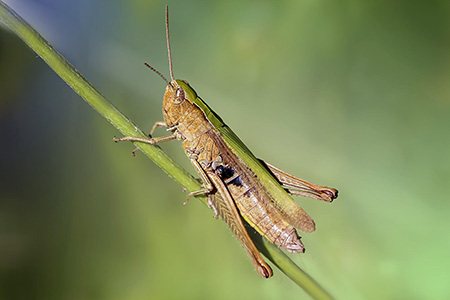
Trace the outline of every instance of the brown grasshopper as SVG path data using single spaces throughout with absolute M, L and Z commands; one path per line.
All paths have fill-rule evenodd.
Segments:
M 196 93 L 185 80 L 174 80 L 170 45 L 168 9 L 166 5 L 166 39 L 168 54 L 170 83 L 163 75 L 148 64 L 145 64 L 163 78 L 167 84 L 164 95 L 162 109 L 164 121 L 155 123 L 150 134 L 158 127 L 166 127 L 171 134 L 167 136 L 150 138 L 124 137 L 113 140 L 148 143 L 153 145 L 164 141 L 181 140 L 183 148 L 199 175 L 202 183 L 202 189 L 189 193 L 189 197 L 206 195 L 208 199 L 208 206 L 213 210 L 215 217 L 221 217 L 228 225 L 247 251 L 260 275 L 266 278 L 272 277 L 273 272 L 269 265 L 264 261 L 245 228 L 245 221 L 260 234 L 279 247 L 293 253 L 304 252 L 305 249 L 295 228 L 308 232 L 315 231 L 315 223 L 307 213 L 293 201 L 290 195 L 300 195 L 331 202 L 336 198 L 338 193 L 336 189 L 313 184 L 289 174 L 263 161 L 258 160 L 222 120 Z

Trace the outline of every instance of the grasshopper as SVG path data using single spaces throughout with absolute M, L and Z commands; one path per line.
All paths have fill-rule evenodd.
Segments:
M 146 65 L 162 77 L 167 84 L 163 98 L 162 109 L 164 120 L 155 123 L 148 138 L 126 137 L 113 139 L 117 142 L 121 141 L 140 142 L 154 145 L 164 141 L 181 140 L 186 154 L 200 177 L 202 185 L 200 190 L 189 193 L 189 196 L 208 196 L 208 205 L 213 211 L 215 216 L 223 219 L 247 251 L 258 273 L 265 278 L 271 277 L 273 273 L 271 268 L 261 256 L 245 228 L 245 221 L 261 235 L 277 246 L 293 253 L 305 252 L 305 247 L 301 241 L 296 229 L 306 232 L 315 231 L 315 223 L 305 211 L 293 201 L 291 195 L 299 195 L 330 202 L 336 198 L 338 193 L 336 189 L 314 184 L 289 174 L 257 158 L 222 120 L 197 94 L 187 81 L 174 79 L 170 44 L 168 7 L 166 6 L 165 16 L 166 40 L 168 55 L 170 81 L 150 65 Z M 157 127 L 166 127 L 170 135 L 159 137 L 151 137 Z

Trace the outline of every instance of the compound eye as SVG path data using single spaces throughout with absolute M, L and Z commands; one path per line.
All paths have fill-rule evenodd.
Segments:
M 179 102 L 183 102 L 181 101 L 185 100 L 185 94 L 183 89 L 182 88 L 178 88 L 176 91 L 176 97 Z

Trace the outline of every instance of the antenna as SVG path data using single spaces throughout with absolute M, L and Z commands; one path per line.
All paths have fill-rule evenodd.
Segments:
M 166 41 L 168 54 L 169 72 L 171 80 L 172 81 L 174 80 L 173 71 L 172 59 L 171 54 L 170 40 L 169 25 L 169 18 L 168 5 L 167 3 L 165 8 L 166 30 Z
M 155 68 L 146 62 L 144 63 L 145 65 L 146 66 L 153 71 L 158 75 L 168 84 L 169 84 L 169 82 L 164 75 Z

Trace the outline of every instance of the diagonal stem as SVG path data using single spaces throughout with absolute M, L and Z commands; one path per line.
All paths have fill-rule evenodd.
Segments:
M 37 54 L 87 103 L 125 136 L 131 136 L 141 138 L 146 138 L 146 136 L 135 124 L 128 119 L 108 101 L 60 54 L 35 30 L 13 10 L 0 0 L 0 25 L 3 25 L 15 34 L 21 39 Z M 260 251 L 294 282 L 301 287 L 314 299 L 332 299 L 332 297 L 313 279 L 304 271 L 297 266 L 288 256 L 275 246 L 256 234 L 252 234 L 252 238 Z M 168 175 L 187 190 L 192 192 L 200 188 L 199 182 L 185 170 L 178 165 L 169 157 L 159 147 L 141 143 L 136 143 L 137 147 L 160 168 Z M 249 227 L 249 233 L 254 232 Z M 205 202 L 204 196 L 202 199 Z
M 24 20 L 16 13 L 4 3 L 0 1 L 0 24 L 3 24 L 20 38 L 35 52 L 84 100 L 94 109 L 125 136 L 131 136 L 148 138 L 135 124 L 128 119 L 108 101 L 60 54 L 36 31 Z M 196 179 L 170 159 L 160 148 L 140 143 L 136 145 L 143 153 L 154 161 L 156 165 L 168 174 L 172 178 L 188 190 L 198 189 L 199 185 Z

